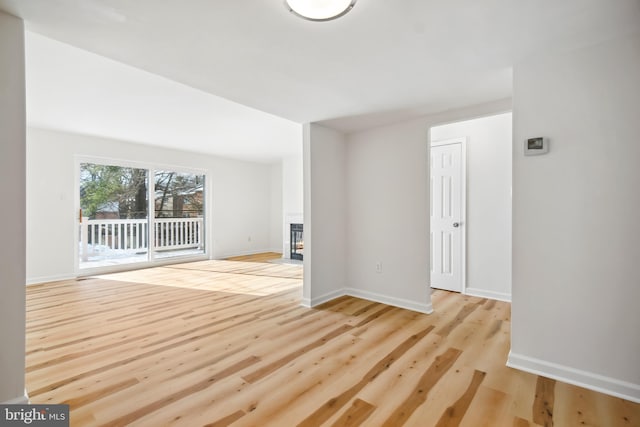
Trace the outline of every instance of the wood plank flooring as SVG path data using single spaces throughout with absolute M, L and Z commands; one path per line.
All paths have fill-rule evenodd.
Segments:
M 205 261 L 32 286 L 27 287 L 27 389 L 33 403 L 68 403 L 71 408 L 71 424 L 75 426 L 342 426 L 606 426 L 640 426 L 640 405 L 505 367 L 510 331 L 510 304 L 441 291 L 433 292 L 434 314 L 426 315 L 351 297 L 341 297 L 312 310 L 300 307 L 302 267 L 251 262 Z
M 282 254 L 275 252 L 267 252 L 263 253 L 247 255 L 226 258 L 226 260 L 235 261 L 260 262 L 263 263 L 269 262 L 269 261 L 282 258 Z

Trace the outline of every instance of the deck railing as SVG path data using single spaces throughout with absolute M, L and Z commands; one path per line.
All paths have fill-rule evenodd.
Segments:
M 97 246 L 104 246 L 114 250 L 137 250 L 144 251 L 148 250 L 148 219 L 124 219 L 102 220 L 89 219 L 84 217 L 80 225 L 81 251 L 81 259 L 86 262 L 92 251 Z M 153 241 L 155 250 L 166 250 L 196 248 L 201 249 L 203 245 L 203 218 L 155 218 L 154 223 Z
M 201 248 L 202 244 L 203 226 L 203 218 L 159 218 L 154 220 L 154 240 L 156 250 L 194 248 Z

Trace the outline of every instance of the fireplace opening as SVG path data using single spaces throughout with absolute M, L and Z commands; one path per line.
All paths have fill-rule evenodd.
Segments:
M 290 224 L 290 259 L 303 260 L 304 239 L 303 238 L 303 224 Z

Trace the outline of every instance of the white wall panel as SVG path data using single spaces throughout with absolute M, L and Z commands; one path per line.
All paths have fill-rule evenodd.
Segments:
M 0 12 L 0 85 L 0 198 L 2 205 L 0 212 L 0 224 L 2 224 L 2 243 L 0 247 L 0 286 L 2 293 L 0 300 L 0 402 L 24 403 L 25 335 L 25 189 L 25 89 L 24 66 L 24 33 L 23 22 L 19 19 Z

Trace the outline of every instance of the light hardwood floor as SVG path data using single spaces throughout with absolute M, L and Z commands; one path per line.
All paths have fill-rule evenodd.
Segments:
M 270 262 L 270 261 L 282 258 L 282 254 L 275 252 L 267 252 L 263 253 L 247 255 L 226 258 L 226 260 L 235 261 L 257 262 L 264 263 Z
M 505 367 L 509 346 L 510 304 L 440 291 L 433 293 L 434 314 L 426 315 L 350 297 L 342 297 L 314 309 L 300 307 L 302 268 L 297 266 L 225 261 L 205 261 L 33 286 L 27 288 L 27 386 L 32 403 L 69 403 L 72 425 L 207 426 L 457 426 L 640 426 L 640 405 Z

